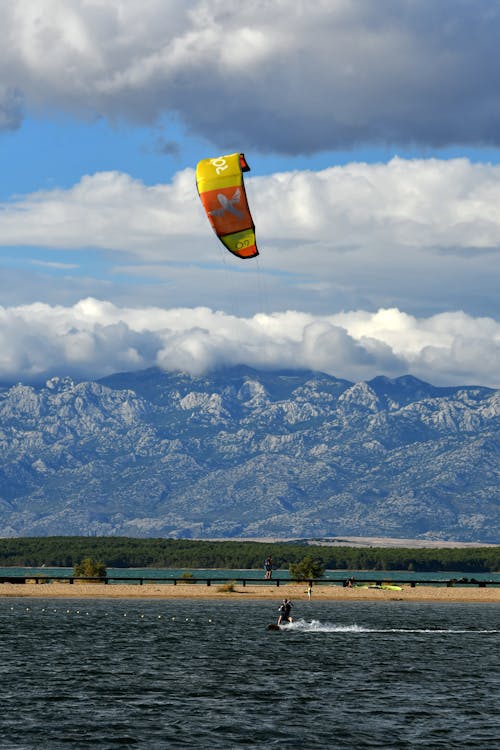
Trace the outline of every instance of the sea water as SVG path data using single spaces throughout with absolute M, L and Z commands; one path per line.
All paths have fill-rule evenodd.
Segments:
M 294 609 L 295 622 L 280 632 L 266 631 L 266 624 L 276 619 L 279 602 L 246 601 L 240 593 L 236 602 L 169 600 L 100 600 L 0 598 L 0 746 L 2 750 L 69 750 L 126 748 L 155 749 L 188 748 L 208 750 L 286 747 L 343 749 L 474 748 L 489 750 L 499 745 L 500 604 L 377 602 L 296 602 Z
M 130 579 L 130 583 L 138 583 L 140 578 L 148 580 L 174 579 L 179 580 L 186 573 L 190 573 L 195 579 L 222 579 L 226 580 L 239 579 L 264 579 L 264 571 L 260 569 L 233 569 L 209 568 L 201 569 L 185 568 L 179 569 L 163 568 L 117 568 L 107 567 L 107 575 L 111 578 L 115 577 L 115 581 L 119 586 L 119 579 Z M 358 571 L 350 570 L 326 570 L 322 577 L 322 581 L 335 580 L 341 580 L 353 576 L 359 581 L 380 581 L 396 579 L 402 582 L 416 580 L 423 584 L 427 581 L 447 581 L 451 579 L 459 580 L 463 578 L 474 579 L 478 581 L 492 581 L 500 583 L 500 573 L 481 572 L 445 571 L 432 572 L 388 571 Z M 73 573 L 73 568 L 36 567 L 0 567 L 0 576 L 33 576 L 37 575 L 57 578 L 64 577 L 71 577 Z M 278 569 L 273 571 L 273 579 L 285 580 L 290 578 L 289 569 Z

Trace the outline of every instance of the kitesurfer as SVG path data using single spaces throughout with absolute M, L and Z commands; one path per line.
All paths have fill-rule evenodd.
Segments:
M 291 614 L 291 609 L 293 605 L 291 601 L 286 598 L 284 598 L 279 608 L 279 615 L 277 624 L 280 625 L 284 622 L 292 623 L 293 621 Z

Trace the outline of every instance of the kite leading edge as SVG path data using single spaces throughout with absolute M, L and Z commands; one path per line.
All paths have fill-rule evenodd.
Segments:
M 242 173 L 251 170 L 242 153 L 235 153 L 199 161 L 196 170 L 197 188 L 208 218 L 220 240 L 230 252 L 241 258 L 252 258 L 259 254 L 256 246 L 255 229 L 247 200 Z

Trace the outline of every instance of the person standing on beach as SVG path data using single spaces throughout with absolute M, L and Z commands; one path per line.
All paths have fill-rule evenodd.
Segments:
M 293 622 L 291 615 L 291 609 L 293 605 L 291 601 L 285 598 L 284 598 L 279 608 L 279 615 L 277 624 L 281 625 L 283 621 L 291 623 Z
M 271 556 L 267 557 L 264 564 L 265 572 L 265 579 L 271 579 L 272 577 L 272 571 L 273 565 Z

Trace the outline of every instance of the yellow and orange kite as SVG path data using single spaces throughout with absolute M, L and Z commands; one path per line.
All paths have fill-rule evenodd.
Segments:
M 243 154 L 236 153 L 199 161 L 196 170 L 196 179 L 199 194 L 209 220 L 216 234 L 228 250 L 240 258 L 252 258 L 259 254 L 256 246 L 255 229 L 247 200 L 242 173 L 250 170 Z

